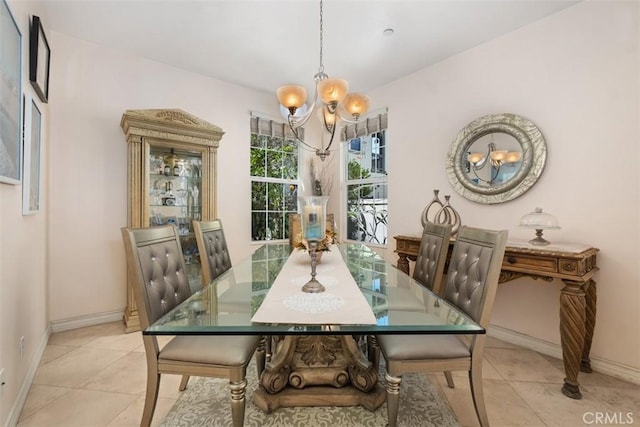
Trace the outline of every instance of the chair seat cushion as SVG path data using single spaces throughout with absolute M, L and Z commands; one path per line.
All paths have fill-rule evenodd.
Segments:
M 164 346 L 159 355 L 159 360 L 164 360 L 230 366 L 239 366 L 248 363 L 256 349 L 261 337 L 259 336 L 176 336 Z
M 467 346 L 461 339 L 454 335 L 377 335 L 376 337 L 379 345 L 384 355 L 387 360 L 414 360 L 437 359 L 450 359 L 468 357 L 470 356 L 470 352 Z

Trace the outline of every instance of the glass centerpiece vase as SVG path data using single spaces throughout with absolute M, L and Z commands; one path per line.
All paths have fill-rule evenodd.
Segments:
M 311 260 L 311 278 L 302 288 L 302 292 L 313 293 L 325 292 L 325 288 L 316 278 L 316 268 L 318 260 L 319 247 L 325 236 L 326 230 L 326 209 L 328 196 L 300 196 L 299 198 L 301 213 L 301 219 L 302 235 L 308 244 L 308 250 Z

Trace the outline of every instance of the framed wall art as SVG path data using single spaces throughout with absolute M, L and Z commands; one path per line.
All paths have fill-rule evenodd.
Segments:
M 41 147 L 41 123 L 42 115 L 34 100 L 25 99 L 24 128 L 24 166 L 23 189 L 23 215 L 33 214 L 39 211 L 40 207 Z
M 18 27 L 5 0 L 0 0 L 0 132 L 0 182 L 12 184 L 19 184 L 21 180 L 21 158 L 22 112 L 21 49 L 22 37 Z
M 33 16 L 32 19 L 30 34 L 29 75 L 30 81 L 41 101 L 47 104 L 49 93 L 49 71 L 51 51 L 39 16 Z

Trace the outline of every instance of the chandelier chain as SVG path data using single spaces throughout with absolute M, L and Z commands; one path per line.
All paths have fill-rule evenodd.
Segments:
M 323 73 L 324 72 L 323 59 L 323 4 L 322 0 L 320 2 L 320 59 L 319 74 Z

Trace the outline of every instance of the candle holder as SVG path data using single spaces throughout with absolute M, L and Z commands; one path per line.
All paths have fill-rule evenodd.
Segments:
M 325 291 L 325 288 L 316 278 L 317 255 L 319 246 L 325 235 L 326 219 L 326 207 L 329 196 L 300 196 L 299 199 L 302 211 L 301 218 L 302 233 L 304 238 L 308 243 L 308 250 L 311 260 L 311 278 L 302 288 L 302 292 L 313 293 L 320 293 Z

